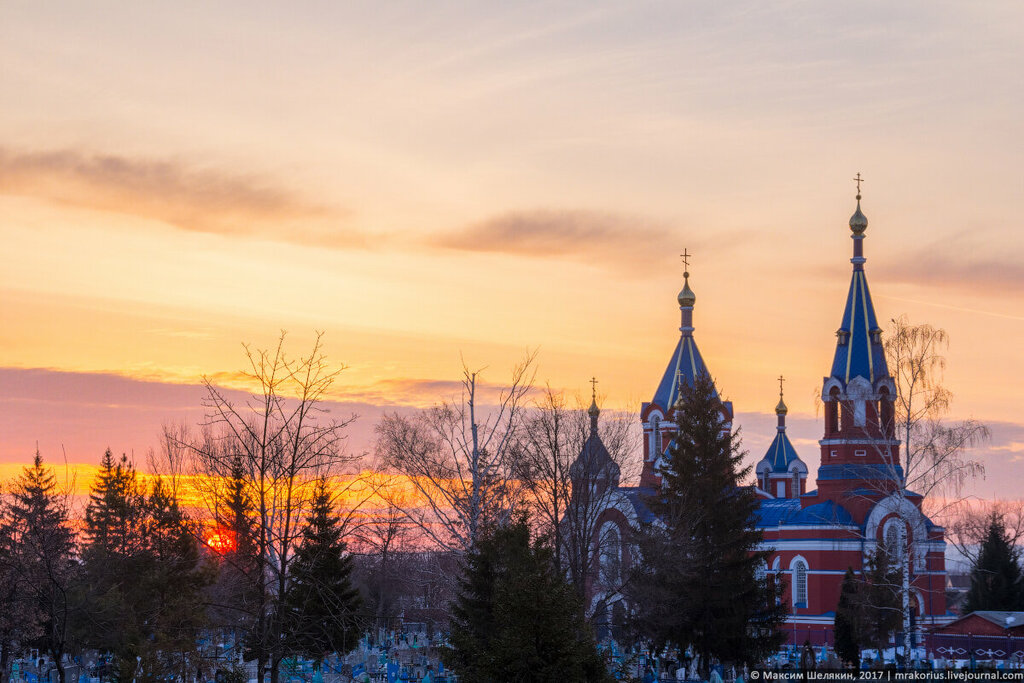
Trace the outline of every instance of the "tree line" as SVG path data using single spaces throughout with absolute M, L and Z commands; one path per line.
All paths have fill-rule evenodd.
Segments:
M 425 410 L 387 413 L 378 423 L 372 475 L 352 476 L 365 457 L 345 450 L 345 429 L 352 419 L 330 415 L 326 404 L 341 368 L 327 363 L 319 336 L 307 356 L 289 356 L 282 337 L 274 349 L 246 349 L 246 378 L 256 389 L 242 402 L 207 380 L 206 419 L 198 428 L 166 427 L 161 452 L 151 459 L 152 485 L 143 485 L 133 463 L 106 453 L 82 519 L 73 517 L 68 496 L 39 455 L 5 494 L 0 532 L 0 668 L 6 676 L 12 654 L 33 647 L 50 654 L 61 676 L 66 657 L 89 649 L 108 654 L 117 680 L 202 679 L 196 642 L 203 633 L 231 634 L 242 660 L 255 663 L 258 680 L 278 681 L 284 659 L 299 655 L 315 660 L 352 649 L 363 631 L 392 624 L 399 613 L 431 622 L 450 637 L 445 659 L 467 680 L 604 680 L 608 663 L 597 650 L 597 639 L 609 637 L 684 661 L 693 659 L 705 678 L 714 663 L 754 664 L 778 648 L 786 607 L 782 582 L 762 571 L 766 556 L 753 521 L 757 503 L 738 433 L 723 428 L 719 396 L 709 375 L 683 386 L 675 414 L 677 431 L 663 460 L 664 487 L 640 501 L 652 514 L 624 536 L 605 532 L 601 511 L 614 504 L 618 482 L 636 476 L 631 418 L 599 420 L 596 390 L 589 410 L 549 387 L 536 390 L 535 354 L 528 354 L 502 385 L 484 383 L 481 372 L 464 366 L 462 392 Z M 837 612 L 837 638 L 844 627 L 861 647 L 886 637 L 906 616 L 898 548 L 883 548 L 859 577 L 850 571 Z M 934 483 L 944 467 L 958 473 L 974 466 L 937 436 L 916 452 Z M 935 409 L 927 415 L 930 435 L 943 434 Z

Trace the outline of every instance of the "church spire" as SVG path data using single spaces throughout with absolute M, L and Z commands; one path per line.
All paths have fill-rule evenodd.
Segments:
M 854 377 L 861 376 L 873 385 L 878 379 L 889 376 L 881 337 L 881 330 L 878 325 L 864 270 L 863 241 L 868 222 L 860 207 L 861 198 L 860 185 L 863 180 L 859 173 L 855 179 L 858 185 L 856 210 L 848 222 L 854 243 L 852 263 L 853 271 L 850 287 L 841 325 L 836 333 L 837 343 L 831 374 L 845 385 Z
M 777 430 L 781 431 L 785 431 L 785 419 L 788 412 L 788 408 L 784 402 L 783 397 L 783 386 L 784 378 L 781 374 L 778 379 L 779 383 L 779 392 L 780 400 L 776 407 L 776 412 L 778 420 Z
M 684 337 L 692 336 L 693 329 L 693 320 L 692 315 L 696 298 L 694 293 L 690 287 L 688 282 L 689 274 L 688 269 L 689 259 L 692 255 L 688 253 L 688 250 L 684 249 L 684 253 L 680 255 L 684 264 L 684 287 L 679 293 L 677 299 L 681 312 L 681 325 L 680 330 Z
M 590 417 L 591 433 L 596 435 L 598 427 L 598 419 L 600 414 L 600 410 L 596 402 L 596 385 L 598 382 L 594 376 L 590 381 L 592 385 L 592 402 L 587 412 Z

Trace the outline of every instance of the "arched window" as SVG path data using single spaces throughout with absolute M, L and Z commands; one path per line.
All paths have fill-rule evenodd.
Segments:
M 891 563 L 898 563 L 902 558 L 905 551 L 906 537 L 906 527 L 902 520 L 894 517 L 886 522 L 884 526 L 883 539 L 885 551 Z
M 653 415 L 651 419 L 652 430 L 651 441 L 651 453 L 652 459 L 657 459 L 662 453 L 662 443 L 660 425 L 660 417 L 657 415 Z
M 604 588 L 613 590 L 618 589 L 621 581 L 622 548 L 621 535 L 618 526 L 613 522 L 607 522 L 602 526 L 599 536 L 599 566 L 601 583 Z
M 795 607 L 806 608 L 808 592 L 807 587 L 807 564 L 803 559 L 797 559 L 792 566 L 792 583 L 793 605 Z

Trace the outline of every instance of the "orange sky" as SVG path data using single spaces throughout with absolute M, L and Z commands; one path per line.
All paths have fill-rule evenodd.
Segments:
M 141 453 L 153 445 L 161 420 L 197 419 L 199 375 L 231 373 L 242 367 L 241 341 L 268 346 L 285 327 L 299 349 L 321 328 L 332 359 L 348 364 L 338 399 L 364 416 L 352 439 L 365 449 L 381 405 L 427 404 L 459 377 L 460 353 L 498 382 L 526 348 L 540 347 L 540 378 L 577 392 L 596 374 L 608 405 L 632 411 L 650 398 L 678 335 L 679 252 L 691 250 L 697 341 L 723 392 L 734 401 L 751 452 L 768 443 L 777 374 L 786 374 L 794 437 L 805 460 L 817 462 L 813 393 L 828 369 L 848 280 L 854 172 L 864 173 L 867 271 L 880 321 L 902 314 L 946 328 L 952 340 L 946 381 L 955 394 L 954 412 L 993 423 L 992 477 L 977 488 L 980 495 L 1008 495 L 1024 464 L 1024 429 L 1019 414 L 1024 362 L 1017 348 L 1024 332 L 1024 237 L 1016 225 L 1023 202 L 1024 10 L 1016 3 L 935 3 L 667 3 L 363 4 L 310 3 L 299 9 L 271 3 L 95 6 L 5 3 L 0 9 L 0 398 L 0 461 L 25 461 L 38 440 L 48 458 L 95 464 L 105 445 Z

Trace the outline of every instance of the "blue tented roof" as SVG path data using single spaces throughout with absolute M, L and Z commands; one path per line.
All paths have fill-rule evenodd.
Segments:
M 708 371 L 692 336 L 682 336 L 675 349 L 661 381 L 657 389 L 652 402 L 666 411 L 670 410 L 675 404 L 678 397 L 678 387 L 680 380 L 692 386 L 694 378 Z
M 784 429 L 779 429 L 774 440 L 768 449 L 764 457 L 771 465 L 773 472 L 782 473 L 787 472 L 790 464 L 795 460 L 799 460 L 799 457 L 787 436 Z
M 883 347 L 880 340 L 872 339 L 871 330 L 879 329 L 864 270 L 855 269 L 853 273 L 840 331 L 846 334 L 846 341 L 838 340 L 831 372 L 831 376 L 839 379 L 845 383 L 858 376 L 864 377 L 873 384 L 877 379 L 889 376 Z

